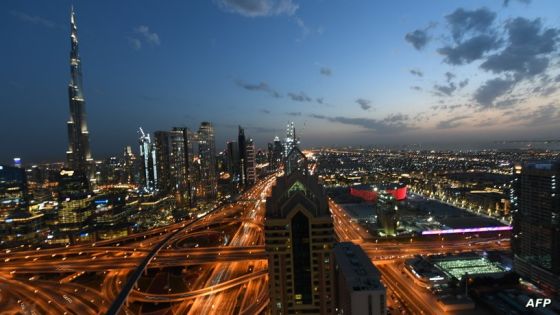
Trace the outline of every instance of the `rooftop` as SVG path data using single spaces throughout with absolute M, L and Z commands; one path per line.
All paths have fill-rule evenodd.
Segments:
M 333 250 L 333 254 L 335 258 L 335 262 L 339 271 L 343 274 L 347 287 L 352 289 L 354 291 L 362 291 L 383 290 L 384 288 L 380 281 L 380 274 L 362 249 L 362 248 L 352 243 L 346 242 L 336 244 Z

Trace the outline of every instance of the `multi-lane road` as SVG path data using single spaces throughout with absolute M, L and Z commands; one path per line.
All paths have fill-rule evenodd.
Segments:
M 104 314 L 111 309 L 123 314 L 158 311 L 173 314 L 257 314 L 263 311 L 268 303 L 267 280 L 267 263 L 264 242 L 263 226 L 265 210 L 265 199 L 276 178 L 269 177 L 248 190 L 236 203 L 221 207 L 201 218 L 186 221 L 117 239 L 85 245 L 75 245 L 59 248 L 5 250 L 0 253 L 0 310 L 2 314 L 16 314 L 20 313 L 39 314 L 47 313 Z M 451 253 L 476 250 L 509 248 L 509 242 L 497 243 L 494 238 L 482 239 L 443 239 L 438 241 L 417 239 L 410 242 L 372 242 L 368 230 L 351 220 L 349 214 L 333 201 L 329 200 L 337 238 L 341 241 L 351 241 L 361 245 L 373 261 L 378 265 L 384 280 L 414 312 L 421 310 L 426 314 L 430 314 L 425 295 L 399 284 L 399 265 L 404 258 L 419 254 Z M 182 286 L 176 283 L 188 283 Z

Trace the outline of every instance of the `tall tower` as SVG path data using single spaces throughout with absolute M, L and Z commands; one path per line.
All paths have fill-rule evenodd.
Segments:
M 246 140 L 244 130 L 240 125 L 238 128 L 238 134 L 239 156 L 239 160 L 240 178 L 240 182 L 242 186 L 245 186 L 247 181 L 246 162 Z
M 334 243 L 333 223 L 324 189 L 319 183 L 316 175 L 310 175 L 307 166 L 307 159 L 296 145 L 290 152 L 285 162 L 284 175 L 278 178 L 266 203 L 265 240 L 265 248 L 268 259 L 270 309 L 272 314 L 333 314 L 335 303 L 334 280 L 334 267 L 331 250 Z
M 201 181 L 203 191 L 203 195 L 207 201 L 212 201 L 217 195 L 217 183 L 216 160 L 214 129 L 210 122 L 202 122 L 198 132 L 199 140 L 198 144 L 199 150 Z
M 72 7 L 70 19 L 71 23 L 71 32 L 70 37 L 71 41 L 70 62 L 70 69 L 71 79 L 68 87 L 69 99 L 70 118 L 67 123 L 68 129 L 69 146 L 67 152 L 67 158 L 68 166 L 73 170 L 85 174 L 89 174 L 89 167 L 92 161 L 89 140 L 89 135 L 86 118 L 85 101 L 83 94 L 81 62 L 78 50 L 78 41 L 76 19 L 74 11 Z

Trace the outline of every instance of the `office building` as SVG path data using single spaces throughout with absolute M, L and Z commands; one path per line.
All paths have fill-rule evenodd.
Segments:
M 246 158 L 246 139 L 244 130 L 240 125 L 238 128 L 238 134 L 239 156 L 239 162 L 240 178 L 240 182 L 242 186 L 245 186 L 247 183 Z
M 71 31 L 70 38 L 71 42 L 70 61 L 70 67 L 71 79 L 68 87 L 69 99 L 70 118 L 67 123 L 69 143 L 67 153 L 67 158 L 68 168 L 90 176 L 92 160 L 89 141 L 89 134 L 86 117 L 85 101 L 83 91 L 81 62 L 78 49 L 79 45 L 75 13 L 72 8 L 71 15 Z
M 206 201 L 211 201 L 215 199 L 217 195 L 217 181 L 216 160 L 216 156 L 214 132 L 214 128 L 210 122 L 202 122 L 198 132 L 198 152 L 200 163 L 200 186 L 202 190 L 201 194 Z
M 230 175 L 231 179 L 231 183 L 232 183 L 234 187 L 238 185 L 240 181 L 240 164 L 239 147 L 237 142 L 228 141 L 226 149 L 226 167 L 227 171 Z
M 336 314 L 343 315 L 349 314 L 354 315 L 377 315 L 386 314 L 386 289 L 380 281 L 380 273 L 360 246 L 347 242 L 336 244 L 333 250 L 334 261 L 335 265 L 336 293 Z
M 154 192 L 158 186 L 158 182 L 156 158 L 156 152 L 155 147 L 151 140 L 150 135 L 144 132 L 142 128 L 139 128 L 140 137 L 139 139 L 140 153 L 141 167 L 140 184 L 143 191 L 148 192 Z
M 6 219 L 13 214 L 19 211 L 23 211 L 27 209 L 28 201 L 28 191 L 26 173 L 24 169 L 16 167 L 0 165 L 0 220 Z
M 252 139 L 249 139 L 246 144 L 246 148 L 245 153 L 246 151 L 246 177 L 247 181 L 246 182 L 247 186 L 250 186 L 255 184 L 257 178 L 256 169 L 256 151 L 254 143 Z
M 334 242 L 333 223 L 329 209 L 326 195 L 316 176 L 310 175 L 307 166 L 307 159 L 296 146 L 291 152 L 286 161 L 285 174 L 278 178 L 266 203 L 265 246 L 268 259 L 270 307 L 271 314 L 333 314 L 335 305 L 334 286 L 334 266 L 331 252 Z M 298 166 L 287 161 L 297 161 Z
M 90 188 L 89 182 L 85 174 L 72 170 L 61 170 L 59 174 L 58 183 L 58 201 L 59 205 L 58 212 L 58 216 L 55 228 L 64 234 L 69 234 L 70 241 L 73 241 L 73 237 L 83 230 L 87 229 L 87 221 L 92 214 L 93 208 L 93 195 Z
M 523 278 L 531 280 L 550 291 L 560 295 L 560 193 L 558 183 L 560 176 L 560 162 L 540 162 L 525 163 L 518 171 L 516 184 L 517 188 L 517 205 L 513 215 L 513 229 L 512 245 L 514 256 L 514 269 Z
M 176 127 L 169 131 L 157 131 L 154 133 L 155 137 L 155 146 L 157 185 L 159 192 L 164 194 L 168 193 L 172 193 L 176 195 L 177 201 L 181 203 L 190 202 L 189 161 L 189 153 L 191 145 L 189 142 L 189 133 L 187 128 L 180 128 Z

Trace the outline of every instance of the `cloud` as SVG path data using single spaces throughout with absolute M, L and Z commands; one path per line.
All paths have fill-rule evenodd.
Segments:
M 288 96 L 291 100 L 299 102 L 311 102 L 312 100 L 312 98 L 308 96 L 302 91 L 298 92 L 300 93 L 291 93 L 293 92 L 288 93 Z
M 149 27 L 145 25 L 140 25 L 134 29 L 134 32 L 138 34 L 143 40 L 145 42 L 152 45 L 160 45 L 160 39 L 158 34 L 154 32 L 150 31 Z
M 320 97 L 321 98 L 316 98 L 316 102 L 319 104 L 324 104 L 324 98 Z
M 300 116 L 303 114 L 301 112 L 289 112 L 285 114 L 289 116 L 295 116 L 293 117 Z
M 158 34 L 154 32 L 150 31 L 149 27 L 144 25 L 140 25 L 133 29 L 133 36 L 127 37 L 128 42 L 132 48 L 138 50 L 142 48 L 144 43 L 152 46 L 156 46 L 160 45 L 160 39 Z
M 355 102 L 360 105 L 360 107 L 364 110 L 368 110 L 372 108 L 371 103 L 373 103 L 369 100 L 361 98 L 360 98 L 355 101 Z
M 320 74 L 326 76 L 331 76 L 332 74 L 332 70 L 328 67 L 321 67 L 320 70 Z
M 504 114 L 508 116 L 511 116 L 511 119 L 507 122 L 520 123 L 523 125 L 531 127 L 540 126 L 548 124 L 556 123 L 560 122 L 560 110 L 557 104 L 551 103 L 545 105 L 541 105 L 532 111 L 529 112 L 525 111 L 509 111 Z
M 426 30 L 425 30 L 418 29 L 414 31 L 406 34 L 405 36 L 405 40 L 411 44 L 418 50 L 422 49 L 426 46 L 430 39 Z
M 456 75 L 450 72 L 446 72 L 445 75 L 447 82 L 449 82 L 453 80 L 456 76 Z
M 421 70 L 415 69 L 410 69 L 409 71 L 412 75 L 420 77 L 423 77 L 423 72 Z
M 269 114 L 272 112 L 270 110 L 266 109 L 262 109 L 261 112 L 265 114 Z
M 496 18 L 496 13 L 492 12 L 485 8 L 470 11 L 462 8 L 458 8 L 452 13 L 445 17 L 449 26 L 450 26 L 453 39 L 457 42 L 460 42 L 467 33 L 477 32 L 478 33 L 484 33 L 488 31 Z
M 477 90 L 474 95 L 474 99 L 483 107 L 492 107 L 495 100 L 499 97 L 510 91 L 512 87 L 516 84 L 516 80 L 508 79 L 495 78 L 487 81 L 481 86 Z
M 453 93 L 457 88 L 456 84 L 452 82 L 447 85 L 441 85 L 435 84 L 434 87 L 436 94 L 441 96 L 442 95 L 451 96 Z
M 459 82 L 459 87 L 460 89 L 463 88 L 468 85 L 469 81 L 469 79 L 465 79 L 465 80 Z
M 273 89 L 265 82 L 261 82 L 257 84 L 254 84 L 246 83 L 240 80 L 235 80 L 236 85 L 250 91 L 260 91 L 265 92 L 275 98 L 280 98 L 281 96 L 278 92 Z
M 136 38 L 128 37 L 128 41 L 132 48 L 139 50 L 142 46 L 142 44 L 140 40 Z
M 518 2 L 526 4 L 530 4 L 531 0 L 517 0 Z M 508 6 L 511 1 L 512 0 L 504 0 L 503 2 L 503 6 L 506 7 Z
M 505 49 L 496 54 L 489 56 L 485 62 L 480 65 L 482 69 L 498 74 L 506 72 L 512 73 L 519 79 L 532 76 L 543 73 L 549 65 L 549 54 L 555 51 L 560 33 L 559 29 L 550 28 L 545 30 L 542 26 L 541 20 L 537 19 L 531 20 L 519 17 L 507 22 L 505 29 L 508 35 L 508 43 Z
M 422 91 L 422 88 L 419 86 L 411 86 L 411 89 L 418 91 Z
M 472 62 L 483 57 L 485 53 L 493 50 L 499 47 L 499 41 L 494 35 L 478 35 L 462 42 L 454 46 L 445 46 L 439 49 L 438 52 L 445 57 L 443 62 L 453 65 L 460 65 Z
M 21 21 L 46 27 L 51 28 L 55 27 L 55 23 L 49 20 L 39 16 L 34 15 L 30 15 L 26 13 L 18 11 L 13 10 L 9 13 L 13 16 L 21 20 Z
M 285 15 L 292 16 L 298 9 L 300 7 L 291 0 L 214 0 L 222 10 L 232 13 L 236 13 L 248 17 L 261 17 L 279 15 Z
M 559 75 L 555 78 L 555 82 L 560 82 L 560 75 Z
M 403 121 L 408 120 L 408 116 L 400 114 L 390 115 L 386 118 L 380 120 L 368 118 L 358 118 L 338 116 L 333 117 L 317 114 L 310 114 L 309 117 L 339 123 L 361 127 L 381 134 L 390 134 L 404 132 L 413 129 L 412 127 L 404 123 Z
M 463 123 L 462 121 L 471 117 L 472 116 L 459 116 L 446 120 L 440 121 L 436 126 L 436 128 L 441 129 L 448 129 L 455 128 L 459 126 Z
M 383 119 L 384 122 L 391 123 L 396 123 L 405 121 L 409 120 L 409 116 L 405 114 L 399 113 L 392 113 Z

